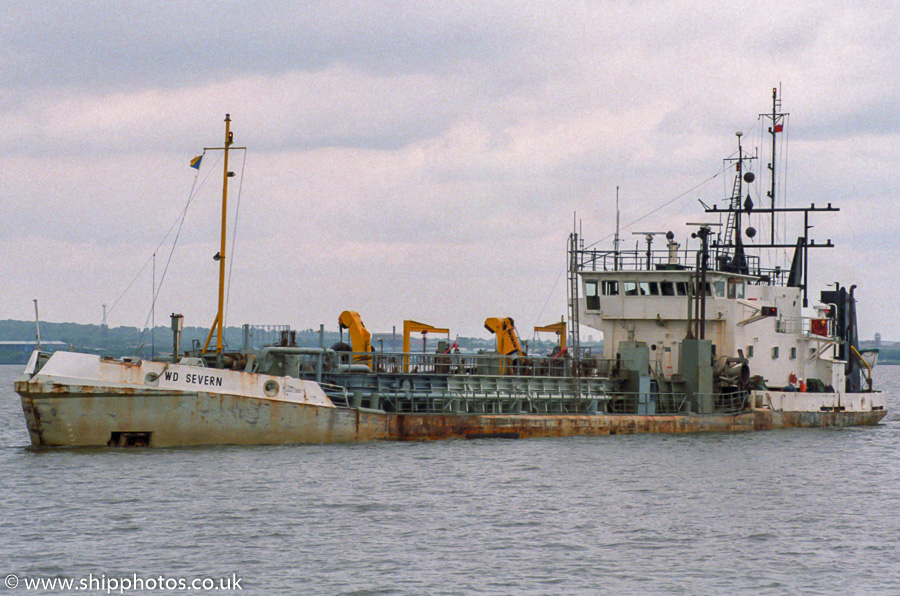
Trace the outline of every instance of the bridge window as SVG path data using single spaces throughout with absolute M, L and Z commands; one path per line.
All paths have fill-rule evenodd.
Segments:
M 585 281 L 585 296 L 586 308 L 589 310 L 600 310 L 600 302 L 598 292 L 598 282 L 595 280 Z
M 709 282 L 705 282 L 705 286 L 701 286 L 701 284 L 697 283 L 693 284 L 694 289 L 697 290 L 702 287 L 705 287 L 705 291 L 707 296 L 712 296 L 712 284 Z M 695 292 L 695 296 L 697 294 L 696 290 Z
M 615 296 L 619 294 L 619 290 L 618 281 L 610 280 L 606 280 L 601 283 L 603 295 L 611 296 Z
M 676 282 L 676 288 L 678 297 L 679 296 L 686 296 L 688 292 L 687 291 L 687 283 L 685 282 Z
M 728 285 L 728 298 L 733 299 L 744 299 L 744 293 L 745 285 L 743 281 L 729 280 Z
M 625 296 L 633 296 L 638 295 L 637 283 L 633 281 L 625 281 L 624 284 Z
M 640 295 L 646 296 L 651 295 L 659 295 L 659 290 L 657 282 L 639 282 L 640 291 Z
M 725 283 L 723 280 L 714 282 L 715 292 L 716 297 L 725 297 Z
M 669 281 L 660 282 L 661 295 L 666 296 L 675 296 L 675 287 L 673 282 Z

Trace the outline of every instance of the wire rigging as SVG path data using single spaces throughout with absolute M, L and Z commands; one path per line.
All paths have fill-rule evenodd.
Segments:
M 243 157 L 242 160 L 241 174 L 239 182 L 238 193 L 235 209 L 234 223 L 232 236 L 231 253 L 231 257 L 229 260 L 229 266 L 225 304 L 223 316 L 222 327 L 226 327 L 225 322 L 227 318 L 228 309 L 230 297 L 230 292 L 232 276 L 232 272 L 234 261 L 234 255 L 236 251 L 236 244 L 238 221 L 240 210 L 240 205 L 246 160 L 246 149 L 242 150 Z
M 180 215 L 176 219 L 163 238 L 138 272 L 122 293 L 115 300 L 107 311 L 107 316 L 112 313 L 116 306 L 127 293 L 150 263 L 152 262 L 153 256 L 159 249 L 172 231 L 179 222 L 183 223 L 183 219 L 191 202 L 196 194 L 202 187 L 209 175 L 209 172 L 198 187 L 197 180 L 199 177 L 199 171 L 194 179 L 186 204 Z
M 198 182 L 200 178 L 200 171 L 195 176 L 187 200 L 184 207 L 166 233 L 157 245 L 148 259 L 131 282 L 115 301 L 106 314 L 109 315 L 141 275 L 149 263 L 154 262 L 156 255 L 177 226 L 175 234 L 159 284 L 155 285 L 152 298 L 151 308 L 143 325 L 139 341 L 142 342 L 148 324 L 154 313 L 155 304 L 163 284 L 182 230 L 188 210 L 192 202 L 215 169 L 210 167 L 198 186 Z M 219 162 L 219 157 L 214 164 L 214 166 Z M 202 153 L 205 157 L 206 150 Z
M 697 189 L 707 184 L 732 167 L 730 165 L 726 165 L 715 174 L 699 183 L 693 187 L 681 193 L 653 210 L 622 226 L 622 229 L 627 229 L 659 211 Z M 605 236 L 583 248 L 590 248 L 614 236 L 614 232 Z
M 566 268 L 563 268 L 558 275 L 553 285 L 537 318 L 538 322 L 543 319 L 543 315 L 563 274 L 566 272 Z M 536 332 L 533 332 L 532 339 L 536 339 Z

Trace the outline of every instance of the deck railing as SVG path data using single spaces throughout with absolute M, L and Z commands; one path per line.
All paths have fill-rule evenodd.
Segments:
M 827 338 L 834 338 L 835 320 L 828 318 L 782 316 L 776 322 L 776 332 L 783 333 L 810 335 L 815 335 Z
M 373 372 L 395 374 L 472 375 L 535 377 L 607 377 L 611 375 L 615 361 L 597 358 L 539 357 L 511 355 L 459 353 L 437 354 L 430 353 L 344 352 L 333 352 L 325 356 L 332 359 L 330 369 L 335 372 L 358 371 L 359 365 L 364 366 Z
M 579 272 L 592 271 L 640 271 L 670 269 L 694 270 L 696 266 L 696 250 L 680 250 L 673 254 L 666 250 L 654 250 L 648 255 L 646 250 L 625 250 L 617 253 L 607 250 L 584 249 L 576 251 L 575 266 Z M 787 281 L 787 272 L 777 268 L 763 268 L 758 255 L 745 255 L 747 266 L 747 274 L 760 277 L 760 284 L 785 285 Z M 717 265 L 714 253 L 710 254 L 709 269 L 715 270 Z
M 749 408 L 749 391 L 736 391 L 734 392 L 715 394 L 713 396 L 713 403 L 716 412 L 728 414 L 741 412 Z

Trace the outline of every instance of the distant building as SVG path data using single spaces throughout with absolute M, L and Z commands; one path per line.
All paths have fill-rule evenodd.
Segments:
M 874 343 L 875 343 L 875 347 L 880 347 L 881 343 L 881 335 L 880 333 L 876 333 Z

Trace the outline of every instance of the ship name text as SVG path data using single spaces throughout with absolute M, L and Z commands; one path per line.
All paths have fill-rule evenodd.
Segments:
M 223 379 L 220 377 L 209 375 L 205 375 L 193 373 L 186 373 L 183 378 L 185 383 L 197 385 L 221 387 L 223 386 Z M 163 378 L 167 381 L 178 382 L 181 375 L 178 372 L 168 371 L 163 372 Z

